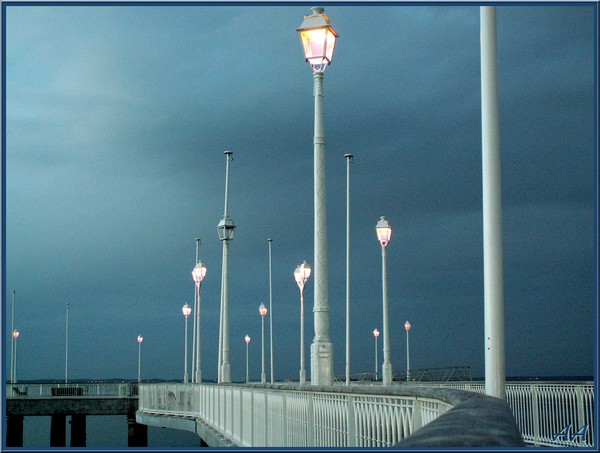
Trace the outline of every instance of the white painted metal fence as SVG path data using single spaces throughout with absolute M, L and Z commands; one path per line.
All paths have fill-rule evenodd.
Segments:
M 531 444 L 543 446 L 570 446 L 589 447 L 594 446 L 594 382 L 542 382 L 506 382 L 506 400 L 512 411 L 524 441 Z M 423 387 L 433 387 L 448 388 L 485 393 L 485 384 L 481 382 L 460 382 L 428 383 L 424 382 L 405 384 Z
M 18 398 L 22 399 L 26 398 L 37 399 L 41 398 L 74 397 L 109 398 L 124 398 L 137 396 L 137 383 L 54 383 L 20 384 L 6 384 L 6 398 Z
M 140 387 L 139 411 L 153 415 L 167 415 L 198 418 L 238 446 L 317 447 L 363 447 L 392 446 L 421 427 L 449 410 L 452 405 L 438 400 L 413 396 L 377 395 L 373 394 L 320 392 L 314 391 L 268 389 L 239 385 L 157 384 L 145 384 Z

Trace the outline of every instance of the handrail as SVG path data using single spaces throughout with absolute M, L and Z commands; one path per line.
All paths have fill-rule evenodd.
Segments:
M 130 382 L 128 383 L 17 383 L 13 384 L 7 383 L 5 387 L 5 395 L 6 399 L 34 399 L 57 398 L 75 398 L 79 397 L 94 398 L 128 398 L 137 397 L 138 382 Z
M 498 407 L 507 404 L 490 397 L 466 391 L 398 386 L 338 386 L 324 387 L 293 384 L 250 384 L 244 385 L 226 384 L 141 384 L 140 389 L 139 413 L 147 416 L 192 417 L 221 434 L 227 441 L 239 446 L 312 447 L 367 447 L 396 445 L 441 415 L 461 409 L 466 402 L 477 407 L 468 406 L 469 413 L 482 418 L 496 415 Z M 507 406 L 501 418 L 512 422 L 512 428 L 508 422 L 501 436 L 472 438 L 473 444 L 522 446 L 523 442 Z

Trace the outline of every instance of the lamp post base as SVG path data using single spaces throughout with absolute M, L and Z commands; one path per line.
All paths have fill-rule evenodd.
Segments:
M 299 374 L 300 382 L 301 385 L 305 385 L 306 383 L 306 371 L 303 369 L 301 369 Z
M 333 345 L 329 342 L 314 341 L 311 346 L 311 385 L 329 386 L 333 385 L 334 378 L 333 365 Z
M 392 367 L 390 363 L 384 363 L 382 366 L 382 382 L 384 386 L 392 385 L 393 379 Z
M 195 383 L 202 383 L 202 376 L 201 371 L 196 371 Z
M 223 364 L 221 367 L 221 378 L 220 383 L 231 383 L 230 370 L 230 365 L 228 364 Z

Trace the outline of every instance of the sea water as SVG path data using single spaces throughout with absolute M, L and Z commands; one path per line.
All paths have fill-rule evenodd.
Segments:
M 86 416 L 86 447 L 91 448 L 128 448 L 128 430 L 127 415 L 102 415 L 100 416 Z M 148 447 L 199 447 L 200 439 L 196 434 L 186 431 L 148 426 Z M 51 416 L 25 416 L 23 430 L 23 447 L 38 448 L 46 448 L 50 446 L 50 428 Z M 66 445 L 68 448 L 70 441 L 70 416 L 67 416 L 66 431 Z

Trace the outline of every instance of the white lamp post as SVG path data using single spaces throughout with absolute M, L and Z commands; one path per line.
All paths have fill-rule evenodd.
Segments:
M 246 335 L 244 339 L 246 344 L 246 383 L 250 382 L 249 381 L 249 358 L 248 360 L 249 354 L 249 344 L 251 340 L 251 337 L 248 335 Z
M 68 331 L 69 325 L 69 304 L 67 301 L 66 305 L 66 309 L 65 340 L 65 383 L 67 383 L 68 379 L 68 340 L 69 335 Z
M 196 286 L 196 313 L 195 317 L 196 333 L 195 337 L 196 341 L 195 350 L 196 348 L 196 361 L 194 382 L 198 383 L 202 383 L 201 364 L 201 343 L 200 314 L 201 292 L 201 285 L 206 275 L 207 269 L 201 261 L 197 262 L 197 263 L 192 271 L 192 276 Z
M 17 383 L 17 341 L 20 334 L 18 330 L 13 330 L 12 337 L 14 341 L 14 364 L 13 375 L 12 380 L 11 378 L 12 383 Z
M 327 227 L 325 173 L 325 144 L 323 102 L 323 79 L 325 67 L 332 62 L 335 43 L 338 35 L 331 26 L 329 18 L 323 13 L 324 9 L 319 7 L 313 7 L 311 16 L 305 16 L 301 25 L 297 30 L 300 35 L 303 46 L 306 61 L 311 65 L 313 73 L 314 117 L 314 263 L 315 274 L 314 323 L 315 335 L 311 348 L 311 384 L 316 385 L 332 385 L 334 376 L 333 369 L 333 347 L 329 339 L 328 273 L 327 260 Z
M 14 381 L 14 366 L 15 344 L 15 340 L 14 335 L 11 338 L 11 371 L 10 380 L 12 384 Z M 12 290 L 12 299 L 11 322 L 11 332 L 15 333 L 14 332 L 15 303 L 15 298 L 16 290 Z
M 269 258 L 269 308 L 270 314 L 269 323 L 270 345 L 270 378 L 271 384 L 274 384 L 273 354 L 273 324 L 272 301 L 272 242 L 273 240 L 269 238 L 268 240 Z
M 373 332 L 373 334 L 375 338 L 375 381 L 379 380 L 378 379 L 378 338 L 380 334 L 380 333 L 376 327 Z
M 183 381 L 186 385 L 188 382 L 188 374 L 187 353 L 187 339 L 188 333 L 187 322 L 188 318 L 191 313 L 191 307 L 189 304 L 185 304 L 182 308 L 182 311 L 185 318 L 184 343 L 184 379 Z
M 345 154 L 344 156 L 347 161 L 347 178 L 346 191 L 347 195 L 346 200 L 347 215 L 346 220 L 346 267 L 346 370 L 346 385 L 350 385 L 350 164 L 354 162 L 352 154 Z
M 138 382 L 141 382 L 141 347 L 143 339 L 144 338 L 140 335 L 139 334 L 137 338 L 138 346 Z
M 376 226 L 377 237 L 381 244 L 382 258 L 382 281 L 383 303 L 383 352 L 384 360 L 382 366 L 382 375 L 383 385 L 391 385 L 393 380 L 392 369 L 390 358 L 390 341 L 388 313 L 387 275 L 386 247 L 390 240 L 392 229 L 387 220 L 382 215 Z
M 191 382 L 194 383 L 196 374 L 196 351 L 197 339 L 196 337 L 198 332 L 199 324 L 198 316 L 199 316 L 197 291 L 197 287 L 198 286 L 194 285 L 194 302 L 192 312 L 196 314 L 194 317 L 192 330 L 193 334 L 192 336 L 191 375 Z M 199 247 L 201 240 L 199 237 L 195 239 L 196 246 L 195 249 L 195 259 L 194 263 L 197 264 L 199 255 Z
M 411 325 L 408 320 L 405 323 L 405 327 L 407 339 L 407 373 L 406 380 L 409 381 L 410 379 L 410 360 L 409 339 L 409 332 L 411 328 Z
M 294 276 L 297 284 L 300 290 L 301 316 L 300 317 L 300 384 L 302 385 L 306 384 L 305 358 L 304 347 L 304 301 L 303 294 L 305 285 L 311 274 L 311 267 L 305 260 L 303 263 L 297 266 L 294 272 Z
M 233 235 L 235 227 L 233 220 L 228 216 L 228 193 L 229 171 L 229 164 L 232 159 L 233 151 L 225 151 L 226 159 L 225 203 L 224 204 L 224 215 L 217 227 L 219 238 L 222 242 L 223 246 L 221 293 L 220 322 L 219 337 L 219 345 L 218 358 L 219 362 L 218 373 L 218 383 L 231 383 L 229 357 L 229 328 L 228 305 L 228 251 L 229 241 L 233 239 Z
M 264 304 L 259 305 L 259 313 L 261 317 L 262 333 L 262 353 L 261 357 L 262 357 L 261 361 L 262 365 L 261 370 L 261 384 L 266 384 L 265 362 L 264 345 L 264 318 L 268 311 Z
M 485 373 L 486 394 L 505 400 L 505 354 L 504 331 L 503 254 L 502 223 L 500 145 L 498 90 L 496 33 L 496 10 L 494 6 L 480 6 L 481 73 L 482 149 L 483 215 L 484 294 Z

